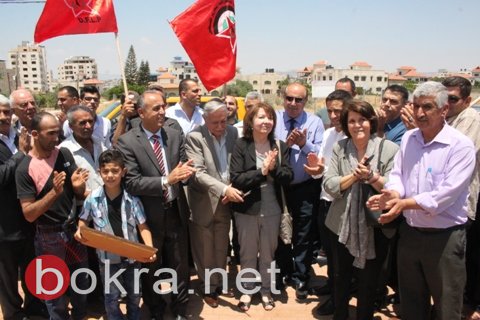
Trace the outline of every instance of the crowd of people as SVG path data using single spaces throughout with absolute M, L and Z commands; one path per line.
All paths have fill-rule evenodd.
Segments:
M 462 319 L 464 305 L 470 306 L 469 319 L 480 319 L 480 223 L 477 218 L 480 171 L 480 115 L 470 107 L 471 82 L 461 77 L 447 77 L 442 83 L 430 81 L 418 85 L 412 95 L 401 85 L 390 85 L 383 91 L 381 105 L 375 108 L 368 102 L 356 98 L 355 82 L 347 78 L 340 79 L 325 101 L 330 125 L 326 130 L 320 117 L 305 110 L 309 92 L 302 83 L 292 82 L 282 90 L 283 108 L 276 110 L 257 92 L 249 92 L 245 98 L 246 115 L 241 122 L 237 116 L 238 104 L 235 97 L 213 98 L 200 108 L 201 89 L 195 79 L 182 80 L 179 85 L 180 102 L 169 108 L 162 88 L 154 85 L 141 94 L 127 92 L 121 113 L 112 127 L 110 120 L 96 114 L 101 95 L 95 87 L 84 87 L 79 94 L 75 87 L 61 87 L 57 94 L 59 114 L 38 111 L 31 91 L 16 89 L 8 98 L 0 94 L 0 200 L 4 208 L 0 217 L 0 300 L 4 320 L 24 320 L 37 315 L 54 319 L 85 319 L 88 295 L 82 293 L 90 284 L 86 273 L 78 273 L 75 287 L 55 299 L 39 300 L 25 286 L 25 268 L 36 256 L 53 255 L 65 261 L 71 274 L 81 268 L 94 268 L 106 285 L 100 294 L 108 319 L 124 319 L 118 301 L 125 295 L 128 320 L 139 320 L 141 298 L 151 319 L 163 319 L 168 305 L 157 284 L 166 279 L 161 270 L 172 270 L 175 274 L 169 306 L 176 320 L 188 317 L 190 259 L 201 283 L 204 304 L 217 309 L 220 297 L 238 297 L 238 312 L 249 311 L 253 295 L 259 292 L 262 306 L 268 312 L 276 307 L 276 295 L 292 285 L 297 302 L 305 301 L 309 295 L 330 295 L 313 313 L 338 320 L 349 319 L 349 301 L 353 293 L 357 296 L 356 319 L 373 319 L 374 311 L 390 303 L 400 304 L 401 319 Z M 89 255 L 81 230 L 86 226 L 158 249 L 145 263 L 101 250 Z M 317 255 L 327 259 L 327 282 L 320 287 L 313 286 L 311 266 Z M 218 270 L 227 270 L 227 260 L 238 261 L 243 282 L 236 288 Z M 286 209 L 293 219 L 291 243 L 282 241 L 279 236 Z M 105 280 L 111 272 L 120 272 L 120 283 Z M 17 290 L 20 277 L 24 293 L 23 298 Z M 139 270 L 144 270 L 140 283 L 135 277 Z M 387 286 L 394 292 L 389 296 Z

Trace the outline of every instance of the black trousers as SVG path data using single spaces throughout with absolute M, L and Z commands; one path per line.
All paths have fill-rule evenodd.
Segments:
M 26 268 L 35 256 L 34 249 L 33 238 L 22 240 L 0 242 L 0 304 L 2 308 L 3 316 L 4 320 L 14 320 L 21 319 L 29 314 L 29 312 L 45 308 L 43 302 L 31 295 L 26 286 L 24 279 Z M 18 291 L 19 270 L 22 287 L 25 294 L 25 300 L 23 300 Z
M 143 277 L 142 285 L 143 297 L 144 301 L 149 308 L 152 317 L 162 319 L 165 312 L 166 304 L 161 294 L 154 291 L 159 289 L 159 281 L 166 278 L 171 280 L 172 276 L 169 272 L 158 275 L 154 275 L 156 271 L 162 268 L 168 268 L 175 271 L 177 279 L 176 287 L 177 291 L 172 293 L 171 303 L 171 308 L 174 315 L 186 316 L 188 301 L 189 272 L 188 259 L 188 243 L 187 230 L 186 226 L 182 225 L 179 214 L 178 208 L 176 205 L 161 213 L 164 227 L 163 230 L 152 230 L 152 236 L 153 246 L 158 249 L 156 261 L 145 266 L 149 268 L 149 273 Z
M 334 269 L 334 297 L 335 309 L 333 319 L 338 320 L 343 320 L 348 319 L 348 311 L 350 296 L 351 279 L 355 270 L 358 277 L 357 307 L 356 318 L 363 320 L 373 319 L 374 309 L 375 292 L 377 287 L 377 278 L 383 263 L 387 255 L 390 239 L 383 234 L 382 230 L 378 228 L 374 228 L 375 253 L 376 259 L 367 260 L 364 269 L 358 269 L 353 266 L 354 257 L 349 252 L 345 245 L 338 241 L 338 235 L 330 232 L 332 248 Z
M 317 224 L 318 232 L 322 246 L 325 252 L 327 259 L 327 277 L 328 275 L 327 284 L 332 291 L 333 289 L 334 269 L 332 251 L 331 237 L 330 233 L 332 233 L 325 225 L 325 220 L 329 209 L 332 202 L 321 199 L 319 202 L 318 211 Z
M 476 220 L 471 220 L 470 225 L 467 229 L 466 259 L 466 273 L 467 271 L 466 288 L 465 292 L 469 303 L 473 305 L 480 305 L 480 201 L 477 204 L 477 211 Z
M 399 284 L 402 312 L 402 319 L 408 320 L 413 319 L 417 320 L 430 319 L 431 298 L 433 298 L 435 313 L 435 319 L 442 320 L 461 319 L 461 314 L 466 274 L 465 267 L 465 250 L 466 234 L 464 225 L 443 229 L 426 229 L 414 228 L 403 222 L 400 226 L 398 248 L 398 268 Z
M 318 204 L 318 198 L 320 190 L 320 185 L 318 181 L 311 179 L 308 181 L 290 186 L 285 188 L 287 204 L 293 219 L 292 252 L 292 256 L 288 258 L 288 250 L 282 246 L 278 247 L 283 256 L 280 257 L 280 269 L 284 268 L 289 269 L 289 267 L 282 264 L 293 260 L 293 273 L 290 275 L 295 284 L 307 284 L 310 277 L 310 271 L 313 255 L 313 245 L 317 227 L 317 212 L 316 207 Z

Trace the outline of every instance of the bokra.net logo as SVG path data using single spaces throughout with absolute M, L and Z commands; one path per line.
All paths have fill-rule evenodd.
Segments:
M 30 262 L 26 270 L 25 279 L 27 287 L 31 294 L 40 299 L 46 300 L 50 300 L 58 298 L 65 293 L 69 286 L 70 282 L 70 274 L 68 266 L 58 257 L 51 255 L 43 255 L 37 257 Z

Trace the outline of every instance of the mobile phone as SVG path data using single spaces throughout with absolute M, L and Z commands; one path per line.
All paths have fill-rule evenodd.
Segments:
M 371 160 L 373 159 L 374 155 L 371 155 L 370 157 L 365 160 L 363 164 L 364 166 L 368 166 L 369 165 Z
M 248 191 L 242 194 L 243 199 L 244 198 L 250 194 L 251 192 L 251 190 Z

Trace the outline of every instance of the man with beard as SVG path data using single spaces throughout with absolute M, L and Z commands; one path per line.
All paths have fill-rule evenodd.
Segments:
M 70 274 L 80 268 L 86 267 L 86 248 L 74 239 L 75 225 L 70 219 L 75 198 L 81 200 L 85 199 L 86 191 L 85 183 L 88 178 L 88 171 L 76 167 L 75 161 L 68 149 L 57 147 L 60 128 L 56 117 L 46 112 L 40 112 L 34 116 L 31 123 L 32 149 L 24 158 L 19 165 L 16 174 L 17 195 L 21 205 L 24 216 L 28 222 L 35 222 L 35 252 L 37 256 L 46 255 L 53 255 L 65 261 L 70 270 Z M 66 293 L 58 298 L 45 301 L 51 319 L 61 320 L 70 318 L 67 306 L 68 301 Z M 71 317 L 75 320 L 83 319 L 86 315 L 86 296 L 70 289 L 68 293 L 73 308 Z M 78 288 L 84 290 L 88 288 L 88 279 L 86 274 L 80 273 L 75 280 Z
M 167 117 L 177 120 L 181 127 L 185 136 L 192 130 L 197 127 L 204 124 L 204 120 L 202 116 L 203 112 L 200 106 L 201 90 L 196 80 L 191 79 L 184 79 L 179 84 L 179 93 L 180 101 L 175 105 L 167 109 L 165 115 Z

